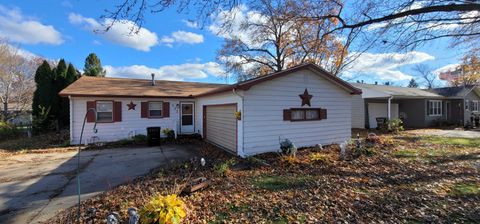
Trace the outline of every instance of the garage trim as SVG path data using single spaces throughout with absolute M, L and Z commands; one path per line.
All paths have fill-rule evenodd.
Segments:
M 203 119 L 203 137 L 204 141 L 208 142 L 217 146 L 221 148 L 226 150 L 228 152 L 234 153 L 238 153 L 238 121 L 235 122 L 235 151 L 233 152 L 217 144 L 207 140 L 207 107 L 226 106 L 235 106 L 235 111 L 238 111 L 238 104 L 236 103 L 227 103 L 223 104 L 219 104 L 203 105 L 203 115 L 202 113 Z

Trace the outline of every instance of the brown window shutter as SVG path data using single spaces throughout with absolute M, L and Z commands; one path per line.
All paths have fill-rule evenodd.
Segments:
M 141 118 L 148 118 L 148 102 L 141 102 Z
M 122 120 L 122 103 L 120 101 L 116 101 L 114 102 L 113 115 L 113 121 L 116 122 L 121 122 Z
M 320 109 L 320 119 L 327 119 L 327 109 Z
M 284 109 L 283 112 L 283 119 L 284 121 L 288 121 L 291 120 L 291 110 L 289 109 Z
M 90 110 L 91 108 L 96 109 L 96 102 L 94 101 L 87 101 L 86 105 L 87 113 L 87 122 L 90 123 L 95 122 L 96 118 L 96 113 L 92 110 Z
M 163 102 L 163 107 L 162 109 L 163 117 L 169 117 L 170 113 L 170 103 L 168 102 Z

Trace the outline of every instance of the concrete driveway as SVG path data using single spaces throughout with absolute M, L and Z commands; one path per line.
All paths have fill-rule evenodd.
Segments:
M 410 130 L 406 132 L 410 133 L 424 135 L 429 135 L 445 137 L 466 138 L 480 138 L 480 130 L 460 130 L 462 129 L 456 130 L 452 130 L 432 129 L 418 129 L 416 130 Z
M 76 177 L 77 159 L 75 151 L 40 154 L 29 154 L 17 155 L 6 158 L 0 158 L 0 223 L 39 223 L 53 216 L 58 211 L 75 205 L 77 201 L 77 192 Z M 154 168 L 166 165 L 173 160 L 185 160 L 197 155 L 198 145 L 165 145 L 161 147 L 109 149 L 92 151 L 82 151 L 81 156 L 81 186 L 82 200 L 86 199 L 120 184 L 128 182 L 139 176 L 144 175 Z

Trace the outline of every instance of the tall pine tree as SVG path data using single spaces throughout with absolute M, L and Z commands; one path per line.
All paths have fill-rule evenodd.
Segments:
M 61 59 L 53 70 L 54 75 L 54 79 L 53 79 L 55 95 L 54 94 L 53 101 L 54 103 L 52 104 L 50 113 L 54 117 L 55 123 L 56 121 L 55 125 L 57 129 L 62 128 L 63 125 L 61 121 L 63 107 L 62 109 L 62 99 L 58 94 L 66 85 L 66 79 L 67 67 L 66 63 L 64 59 Z
M 33 104 L 32 104 L 34 120 L 34 127 L 37 133 L 57 129 L 62 129 L 68 127 L 69 123 L 69 99 L 58 96 L 59 92 L 75 81 L 77 78 L 77 72 L 72 64 L 66 65 L 65 59 L 61 59 L 55 68 L 51 69 L 49 63 L 45 61 L 40 65 L 35 74 L 36 88 L 34 95 Z
M 50 120 L 49 112 L 51 108 L 53 101 L 54 94 L 55 94 L 53 82 L 53 73 L 49 64 L 45 59 L 42 64 L 37 68 L 35 75 L 36 91 L 35 89 L 32 105 L 32 113 L 34 120 L 34 124 L 36 131 L 47 127 Z
M 105 77 L 105 71 L 102 66 L 100 60 L 95 53 L 90 53 L 87 57 L 85 61 L 84 71 L 84 75 L 89 76 Z

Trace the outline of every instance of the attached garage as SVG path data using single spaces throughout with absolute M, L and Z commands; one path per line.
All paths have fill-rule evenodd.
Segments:
M 237 104 L 224 104 L 220 105 L 204 105 L 204 138 L 208 141 L 223 148 L 236 154 L 237 152 L 237 120 L 234 115 L 237 110 Z

